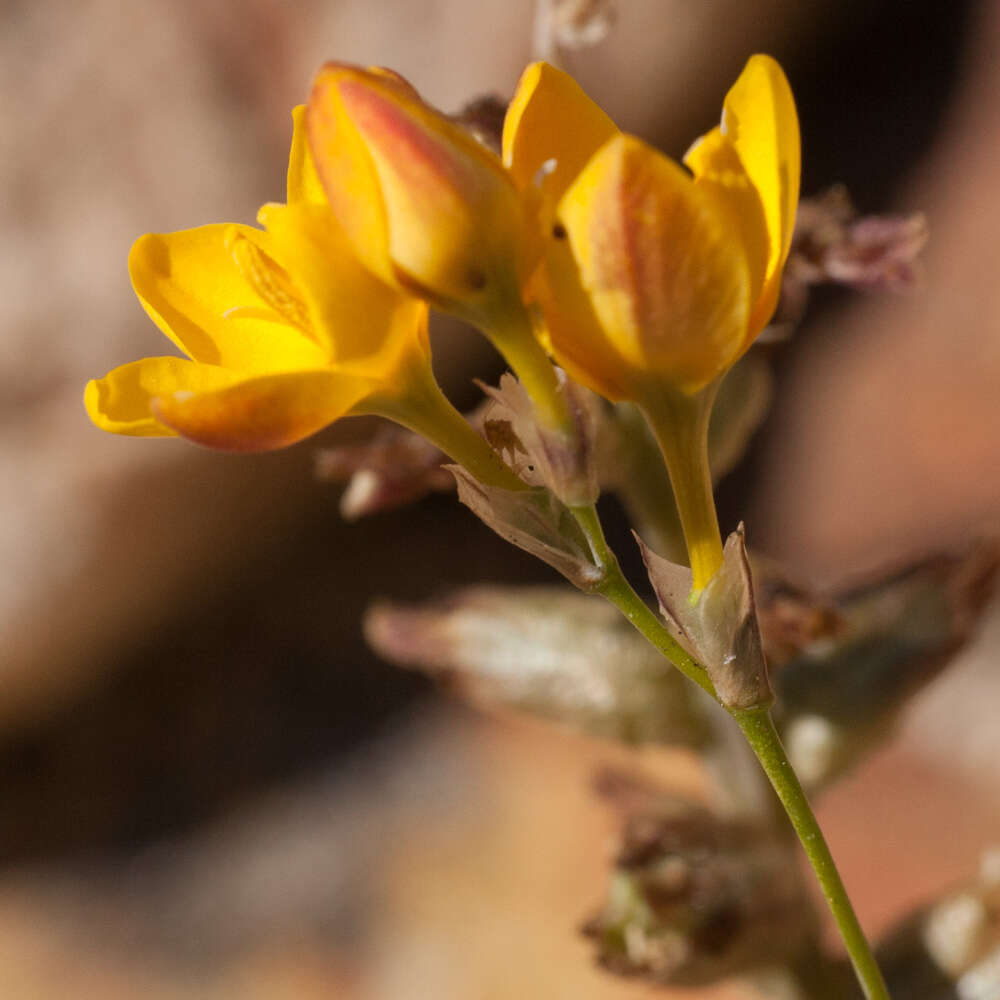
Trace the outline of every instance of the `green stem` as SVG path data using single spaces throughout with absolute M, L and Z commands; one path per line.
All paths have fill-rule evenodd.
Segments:
M 654 551 L 673 562 L 685 563 L 686 551 L 681 523 L 668 472 L 665 467 L 660 449 L 652 436 L 646 419 L 638 407 L 630 402 L 616 404 L 611 421 L 616 433 L 614 439 L 616 472 L 615 479 L 609 486 L 625 508 L 629 521 Z
M 406 383 L 398 393 L 373 396 L 365 401 L 363 412 L 388 418 L 425 437 L 454 461 L 465 468 L 482 483 L 510 490 L 522 490 L 528 487 L 502 461 L 485 440 L 469 423 L 444 395 L 428 366 L 414 366 Z
M 537 338 L 528 311 L 520 305 L 500 316 L 488 326 L 481 326 L 482 330 L 506 360 L 533 402 L 539 419 L 550 428 L 561 429 L 570 434 L 576 434 L 554 366 Z
M 708 693 L 714 700 L 718 700 L 714 687 L 703 666 L 689 654 L 630 585 L 622 572 L 616 557 L 607 544 L 596 509 L 593 505 L 571 508 L 573 515 L 585 534 L 596 562 L 602 573 L 601 581 L 593 588 L 617 608 L 644 637 L 681 672 Z
M 646 394 L 640 404 L 666 462 L 684 534 L 693 577 L 692 599 L 695 599 L 722 564 L 723 549 L 714 501 L 707 445 L 709 420 L 718 382 L 693 396 L 686 396 L 674 390 L 664 389 Z
M 889 1000 L 888 992 L 818 823 L 785 752 L 768 708 L 745 711 L 731 711 L 787 813 L 819 882 L 867 1000 Z M 603 572 L 602 580 L 594 589 L 617 607 L 641 634 L 680 670 L 716 700 L 717 695 L 703 665 L 689 655 L 628 583 L 606 541 L 595 506 L 572 508 L 574 516 L 587 538 L 596 561 Z
M 819 882 L 825 898 L 843 939 L 856 974 L 867 1000 L 890 1000 L 887 988 L 854 910 L 821 829 L 783 747 L 769 711 L 765 709 L 731 712 L 768 777 L 792 824 Z

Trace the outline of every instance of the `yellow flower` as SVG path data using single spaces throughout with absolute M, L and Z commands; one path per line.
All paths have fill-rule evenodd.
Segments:
M 157 326 L 190 360 L 173 356 L 149 358 L 119 367 L 86 387 L 85 406 L 95 425 L 109 431 L 138 436 L 182 436 L 199 443 L 232 451 L 260 451 L 292 444 L 348 413 L 382 411 L 430 378 L 425 305 L 387 285 L 361 265 L 329 208 L 306 146 L 302 108 L 297 108 L 288 179 L 288 204 L 266 204 L 258 217 L 265 231 L 242 225 L 218 224 L 167 234 L 144 235 L 133 246 L 129 259 L 130 276 L 140 301 Z
M 424 298 L 437 307 L 491 328 L 499 316 L 521 303 L 520 289 L 530 254 L 524 202 L 499 158 L 441 113 L 426 104 L 409 84 L 389 71 L 329 63 L 318 73 L 308 107 L 308 132 L 313 155 L 331 205 L 360 258 L 383 279 Z
M 697 142 L 684 159 L 691 173 L 633 137 L 622 134 L 565 74 L 539 63 L 524 73 L 504 127 L 504 158 L 517 182 L 526 186 L 542 173 L 541 191 L 550 208 L 541 217 L 551 221 L 544 258 L 530 289 L 542 308 L 548 347 L 575 378 L 611 399 L 643 402 L 669 388 L 690 396 L 710 385 L 740 357 L 773 314 L 791 238 L 799 181 L 799 134 L 794 102 L 783 72 L 770 56 L 753 56 L 725 100 L 721 125 Z
M 530 280 L 529 295 L 541 307 L 540 337 L 572 377 L 611 399 L 638 402 L 656 435 L 669 469 L 693 572 L 693 595 L 701 593 L 722 563 L 722 546 L 712 497 L 707 455 L 707 430 L 715 390 L 722 376 L 746 350 L 773 314 L 791 238 L 799 184 L 800 158 L 797 116 L 787 80 L 774 59 L 756 54 L 725 98 L 721 124 L 690 148 L 683 168 L 632 136 L 623 134 L 567 75 L 541 63 L 527 69 L 510 107 L 504 129 L 503 158 L 521 189 L 536 187 L 542 204 L 538 217 L 546 229 L 542 262 Z

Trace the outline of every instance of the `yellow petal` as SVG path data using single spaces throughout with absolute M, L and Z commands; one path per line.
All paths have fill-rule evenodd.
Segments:
M 696 186 L 704 190 L 717 200 L 720 210 L 728 215 L 744 246 L 750 279 L 751 301 L 756 302 L 760 296 L 765 282 L 770 254 L 771 241 L 760 195 L 750 180 L 734 147 L 717 127 L 694 144 L 685 156 L 684 161 L 693 173 Z
M 781 273 L 790 246 L 799 194 L 800 166 L 800 141 L 798 121 L 793 97 L 787 79 L 777 62 L 771 57 L 759 54 L 751 57 L 740 76 L 725 98 L 720 133 L 735 151 L 751 184 L 759 195 L 769 236 L 769 248 L 762 289 L 753 311 L 750 326 L 752 336 L 771 318 L 780 290 Z
M 466 131 L 417 98 L 393 78 L 349 68 L 328 66 L 321 72 L 310 106 L 310 134 L 317 166 L 333 208 L 355 246 L 374 240 L 380 254 L 383 226 L 393 279 L 449 309 L 472 308 L 515 294 L 525 253 L 524 209 L 517 191 L 498 158 L 475 141 Z M 340 208 L 347 191 L 351 199 L 378 197 L 385 215 L 359 223 L 359 210 L 354 207 Z M 352 166 L 353 174 L 341 166 L 345 160 L 361 163 L 354 139 L 337 146 L 337 135 L 350 130 L 364 142 L 367 170 Z M 364 181 L 351 190 L 354 175 L 364 173 Z M 360 253 L 372 253 L 362 245 Z
M 528 299 L 539 306 L 543 318 L 539 323 L 537 333 L 544 346 L 573 379 L 608 399 L 615 401 L 634 398 L 632 386 L 636 373 L 632 365 L 615 348 L 596 316 L 589 295 L 583 287 L 579 270 L 567 240 L 557 239 L 548 241 L 546 253 L 528 288 Z
M 94 424 L 105 431 L 132 436 L 175 436 L 176 432 L 158 421 L 153 414 L 151 404 L 154 398 L 181 391 L 193 393 L 210 392 L 233 385 L 240 376 L 221 368 L 170 356 L 149 358 L 119 366 L 102 379 L 90 381 L 85 388 L 84 401 L 87 412 Z
M 258 220 L 266 226 L 275 258 L 290 274 L 294 274 L 308 305 L 313 327 L 323 339 L 333 363 L 338 365 L 376 357 L 382 352 L 387 342 L 408 334 L 416 340 L 422 336 L 417 317 L 422 308 L 417 301 L 383 282 L 358 261 L 346 236 L 327 206 L 302 204 L 290 205 L 268 204 L 261 209 Z
M 396 391 L 405 395 L 405 386 L 411 383 L 411 369 L 425 369 L 432 380 L 434 376 L 431 367 L 431 351 L 428 333 L 429 307 L 420 299 L 406 298 L 399 303 L 393 315 L 390 329 L 381 341 L 378 352 L 344 358 L 337 366 L 338 371 L 378 383 L 381 390 Z
M 743 247 L 713 199 L 697 187 L 682 168 L 636 138 L 620 134 L 605 144 L 566 192 L 558 209 L 598 322 L 616 351 L 635 367 L 666 379 L 686 392 L 696 392 L 727 368 L 743 350 L 749 309 L 749 279 Z
M 340 83 L 346 79 L 367 78 L 366 70 L 330 62 L 321 69 L 315 80 L 307 107 L 306 120 L 309 143 L 315 165 L 329 203 L 355 249 L 357 255 L 367 267 L 391 284 L 395 279 L 389 253 L 389 232 L 379 179 L 371 156 L 361 135 L 345 109 L 339 90 Z M 391 86 L 391 78 L 382 78 Z
M 159 421 L 187 439 L 206 446 L 234 452 L 259 452 L 288 446 L 308 437 L 349 412 L 354 405 L 368 394 L 371 386 L 364 380 L 329 371 L 302 371 L 255 377 L 217 391 L 197 394 L 182 392 L 159 396 L 152 403 L 152 410 Z
M 619 131 L 611 119 L 584 92 L 572 77 L 545 62 L 536 62 L 528 67 L 521 77 L 505 118 L 503 132 L 503 161 L 520 187 L 527 188 L 540 179 L 543 198 L 555 203 L 597 150 Z M 552 169 L 540 176 L 540 171 L 552 160 Z
M 287 202 L 291 204 L 304 203 L 326 205 L 327 199 L 309 149 L 305 118 L 306 110 L 305 104 L 293 108 L 293 133 L 287 175 Z
M 267 307 L 274 305 L 261 293 L 268 285 L 267 275 L 261 274 L 254 280 L 254 268 L 244 261 L 242 267 L 234 253 L 234 234 L 266 252 L 266 234 L 247 226 L 217 224 L 166 234 L 149 234 L 136 241 L 129 255 L 129 269 L 134 289 L 150 317 L 171 340 L 194 360 L 240 371 L 259 372 L 319 367 L 327 362 L 324 350 L 304 333 L 287 324 L 287 318 Z

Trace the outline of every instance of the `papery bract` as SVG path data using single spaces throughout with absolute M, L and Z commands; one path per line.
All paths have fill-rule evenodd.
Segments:
M 728 709 L 744 711 L 769 706 L 773 700 L 757 617 L 751 572 L 742 523 L 727 539 L 720 567 L 704 586 L 696 600 L 691 600 L 692 571 L 662 558 L 636 536 L 663 618 L 676 638 L 694 657 L 701 661 L 714 685 L 720 703 Z

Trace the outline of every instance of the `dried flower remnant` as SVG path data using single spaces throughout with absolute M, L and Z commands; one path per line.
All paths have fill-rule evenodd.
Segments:
M 844 185 L 835 185 L 820 196 L 801 200 L 782 290 L 781 300 L 775 321 L 776 325 L 797 323 L 805 312 L 809 287 L 822 284 L 840 284 L 854 289 L 900 291 L 910 290 L 920 278 L 919 257 L 928 240 L 928 228 L 924 214 L 861 216 L 853 205 Z
M 822 659 L 844 633 L 845 627 L 843 616 L 834 598 L 817 592 L 799 581 L 791 579 L 784 569 L 773 561 L 751 552 L 751 560 L 757 609 L 765 655 L 773 678 L 778 678 L 781 670 L 787 663 L 799 657 Z
M 499 155 L 501 151 L 502 132 L 507 106 L 506 102 L 496 95 L 484 95 L 469 102 L 451 117 L 452 121 L 466 129 L 475 139 L 492 152 Z
M 599 962 L 619 974 L 648 978 L 663 984 L 695 986 L 790 959 L 812 934 L 814 917 L 787 841 L 759 827 L 720 818 L 702 807 L 660 795 L 656 803 L 635 812 L 626 822 L 607 900 L 599 914 L 587 923 L 584 933 L 597 941 Z
M 971 639 L 996 588 L 1000 564 L 1000 545 L 996 537 L 985 537 L 959 552 L 933 555 L 870 585 L 833 597 L 831 628 L 825 629 L 820 618 L 814 642 L 807 641 L 777 664 L 773 679 L 778 693 L 777 718 L 791 759 L 803 782 L 813 788 L 826 784 L 891 735 L 897 716 L 910 698 L 937 677 Z M 765 602 L 760 624 L 765 635 L 774 634 L 773 614 Z
M 477 705 L 490 709 L 515 709 L 563 723 L 592 735 L 628 742 L 699 746 L 709 737 L 702 699 L 677 671 L 666 668 L 662 657 L 611 607 L 568 589 L 549 587 L 479 587 L 463 589 L 450 597 L 413 606 L 379 603 L 368 611 L 364 633 L 375 651 L 390 661 L 441 678 Z
M 611 0 L 553 0 L 551 7 L 551 19 L 556 42 L 567 49 L 578 49 L 595 45 L 604 40 L 613 26 L 617 15 L 616 4 Z
M 352 521 L 372 514 L 406 505 L 434 492 L 451 492 L 455 486 L 455 479 L 443 466 L 450 460 L 441 450 L 423 437 L 403 427 L 389 425 L 379 428 L 370 440 L 362 443 L 343 444 L 322 449 L 316 455 L 316 473 L 319 478 L 347 484 L 340 501 L 340 511 L 345 520 Z
M 979 875 L 908 916 L 889 932 L 879 944 L 878 953 L 894 996 L 910 1000 L 991 1000 L 1000 994 L 1000 848 L 994 847 L 983 854 Z

